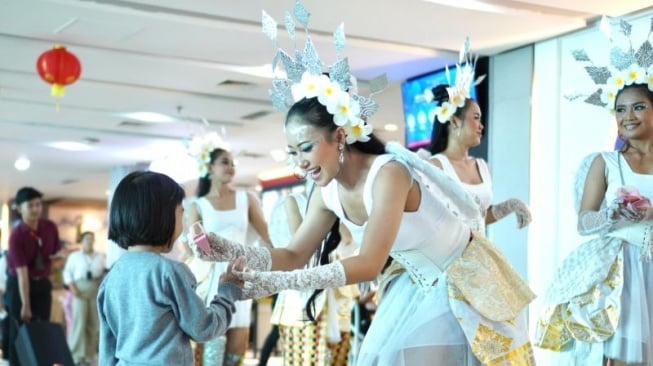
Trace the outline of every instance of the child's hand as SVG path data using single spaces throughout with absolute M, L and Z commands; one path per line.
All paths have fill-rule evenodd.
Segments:
M 221 275 L 220 281 L 228 282 L 233 284 L 243 289 L 244 281 L 239 278 L 234 275 L 234 271 L 239 272 L 243 272 L 245 268 L 247 262 L 245 257 L 241 256 L 234 260 L 230 261 L 228 266 L 226 272 Z

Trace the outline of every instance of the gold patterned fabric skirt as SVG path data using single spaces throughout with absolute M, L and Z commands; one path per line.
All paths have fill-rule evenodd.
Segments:
M 504 256 L 483 234 L 474 233 L 473 237 L 459 258 L 454 259 L 440 279 L 446 280 L 446 290 L 450 311 L 461 329 L 474 356 L 485 365 L 517 365 L 524 366 L 535 365 L 535 362 L 523 311 L 535 296 Z M 392 281 L 406 272 L 397 262 L 386 270 L 387 275 L 386 282 Z M 425 289 L 425 296 L 439 296 L 436 291 Z M 384 305 L 384 295 L 381 295 L 379 311 Z M 389 297 L 394 284 L 390 283 L 387 292 Z M 437 282 L 433 287 L 443 286 Z M 387 286 L 381 284 L 382 289 Z
M 446 270 L 451 309 L 467 337 L 474 355 L 485 365 L 535 365 L 532 347 L 529 340 L 523 312 L 524 308 L 536 297 L 526 283 L 513 268 L 505 257 L 486 237 L 479 233 L 474 233 L 473 238 L 461 256 L 453 261 Z
M 350 332 L 341 332 L 341 342 L 331 344 L 327 342 L 327 321 L 325 316 L 319 316 L 317 323 L 308 322 L 301 326 L 289 326 L 279 325 L 280 336 L 283 346 L 283 362 L 285 366 L 323 366 L 327 365 L 336 366 L 346 366 L 350 347 Z
M 644 230 L 635 225 L 617 229 L 605 235 L 582 244 L 568 255 L 557 270 L 545 299 L 546 306 L 537 323 L 535 343 L 538 347 L 558 352 L 561 359 L 573 356 L 574 362 L 588 364 L 601 361 L 604 357 L 632 364 L 651 364 L 653 360 L 653 315 L 651 311 L 653 304 L 653 263 L 647 259 L 646 247 L 623 240 L 627 238 L 639 238 Z

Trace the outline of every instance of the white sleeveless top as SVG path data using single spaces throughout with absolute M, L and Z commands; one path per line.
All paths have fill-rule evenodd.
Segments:
M 207 198 L 203 197 L 198 198 L 195 202 L 202 220 L 202 224 L 207 232 L 213 232 L 238 243 L 246 244 L 245 241 L 249 222 L 248 213 L 248 199 L 246 191 L 235 191 L 235 208 L 231 210 L 216 210 Z
M 414 183 L 420 185 L 421 197 L 419 208 L 414 212 L 404 212 L 390 254 L 405 251 L 419 251 L 432 263 L 442 269 L 463 251 L 469 241 L 470 229 L 447 209 L 443 202 L 429 190 L 425 188 L 415 172 L 404 162 L 394 155 L 384 154 L 377 157 L 374 161 L 367 175 L 363 191 L 363 198 L 366 211 L 369 217 L 373 208 L 372 190 L 374 181 L 379 170 L 382 166 L 391 161 L 397 161 L 403 164 L 411 174 Z M 320 190 L 325 204 L 347 227 L 351 232 L 353 240 L 359 245 L 363 242 L 363 236 L 368 222 L 359 225 L 350 221 L 343 210 L 338 193 L 338 182 L 334 180 Z
M 476 165 L 482 181 L 480 184 L 470 184 L 461 181 L 449 159 L 444 154 L 440 153 L 431 157 L 431 159 L 436 159 L 441 163 L 443 171 L 449 176 L 459 183 L 466 191 L 472 195 L 479 206 L 482 217 L 477 217 L 473 218 L 467 217 L 462 217 L 472 229 L 472 230 L 485 233 L 485 215 L 492 202 L 493 197 L 491 176 L 486 162 L 482 159 L 475 158 Z
M 605 163 L 607 186 L 605 197 L 606 202 L 611 203 L 616 197 L 617 189 L 623 186 L 636 187 L 642 196 L 646 197 L 653 200 L 653 175 L 637 173 L 633 172 L 625 158 L 619 152 L 614 151 L 610 152 L 605 152 L 601 153 Z
M 196 206 L 203 225 L 206 232 L 213 232 L 219 235 L 236 242 L 245 244 L 249 222 L 248 209 L 248 199 L 246 191 L 235 191 L 235 208 L 230 210 L 216 210 L 209 200 L 204 197 L 198 198 L 193 202 Z M 198 281 L 197 292 L 203 298 L 208 305 L 217 292 L 218 278 L 227 268 L 229 262 L 214 262 L 204 261 L 197 259 L 192 262 L 191 269 Z M 233 325 L 237 318 L 232 318 Z M 241 301 L 236 303 L 237 307 Z

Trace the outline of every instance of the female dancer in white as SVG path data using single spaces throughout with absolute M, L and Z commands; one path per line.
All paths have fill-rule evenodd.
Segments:
M 271 94 L 274 105 L 289 108 L 284 125 L 288 151 L 299 167 L 308 174 L 317 186 L 309 201 L 305 217 L 287 248 L 272 249 L 248 247 L 209 233 L 210 248 L 204 253 L 195 252 L 205 258 L 222 261 L 245 255 L 251 270 L 240 274 L 247 282 L 243 297 L 258 298 L 286 289 L 302 290 L 331 288 L 373 280 L 379 275 L 389 256 L 402 265 L 402 270 L 390 273 L 382 300 L 364 340 L 357 361 L 357 365 L 424 365 L 533 364 L 532 349 L 517 315 L 533 298 L 532 292 L 507 262 L 503 255 L 481 235 L 473 235 L 469 227 L 450 212 L 429 186 L 437 184 L 466 214 L 479 208 L 460 186 L 432 165 L 397 144 L 385 145 L 371 133 L 372 128 L 366 121 L 378 107 L 371 99 L 358 95 L 352 83 L 346 58 L 339 58 L 345 42 L 343 28 L 333 33 L 339 61 L 329 67 L 329 76 L 322 74 L 323 64 L 309 36 L 296 61 L 281 49 L 275 58 L 283 62 L 288 80 L 275 80 Z M 328 257 L 340 240 L 330 240 L 339 231 L 339 220 L 346 225 L 359 249 L 358 254 L 330 263 Z M 264 33 L 276 41 L 278 27 L 274 21 L 263 13 Z M 294 11 L 295 18 L 306 28 L 309 13 L 297 2 Z M 302 269 L 316 252 L 319 263 L 312 268 Z M 286 17 L 286 27 L 291 39 L 296 33 Z M 379 91 L 377 82 L 370 82 L 372 92 Z
M 434 155 L 429 159 L 432 163 L 462 185 L 464 189 L 475 197 L 480 207 L 480 216 L 465 218 L 467 222 L 473 230 L 484 233 L 486 225 L 491 224 L 514 212 L 517 219 L 517 227 L 522 228 L 528 225 L 531 220 L 530 211 L 524 202 L 516 198 L 512 198 L 497 204 L 492 204 L 492 183 L 489 168 L 484 159 L 469 157 L 469 149 L 480 144 L 483 133 L 483 125 L 481 121 L 481 111 L 479 105 L 473 100 L 467 97 L 462 107 L 456 108 L 454 112 L 448 119 L 436 114 L 429 152 Z M 452 99 L 447 90 L 450 85 L 440 85 L 432 89 L 433 98 L 441 105 L 448 102 Z M 437 126 L 437 121 L 442 126 Z
M 289 150 L 319 187 L 311 198 L 306 216 L 287 248 L 270 250 L 245 246 L 210 234 L 211 252 L 196 254 L 208 259 L 219 260 L 246 255 L 249 267 L 257 272 L 241 274 L 249 282 L 244 296 L 257 298 L 286 289 L 320 289 L 373 280 L 381 271 L 388 256 L 403 264 L 404 271 L 391 280 L 362 346 L 357 363 L 361 365 L 424 365 L 533 364 L 532 352 L 528 338 L 515 316 L 532 300 L 533 295 L 502 255 L 480 235 L 472 237 L 469 227 L 450 213 L 420 178 L 420 173 L 392 154 L 384 154 L 384 145 L 371 134 L 368 142 L 345 145 L 347 137 L 344 128 L 335 125 L 333 117 L 316 98 L 304 98 L 295 104 L 288 113 L 286 131 Z M 326 234 L 335 227 L 338 220 L 342 220 L 351 232 L 355 242 L 360 243 L 360 254 L 326 265 L 330 247 L 323 248 L 318 266 L 309 269 L 289 271 L 304 266 L 319 247 Z M 446 192 L 459 194 L 460 206 L 472 210 L 477 209 L 458 185 L 426 163 L 404 150 L 411 162 L 438 177 Z
M 188 206 L 188 223 L 194 223 L 200 221 L 206 230 L 218 233 L 223 236 L 244 243 L 249 225 L 253 227 L 261 238 L 266 246 L 270 247 L 267 226 L 260 208 L 258 199 L 252 194 L 244 191 L 237 191 L 228 186 L 235 173 L 233 160 L 229 152 L 220 148 L 215 148 L 209 152 L 209 161 L 206 175 L 200 178 L 197 194 L 198 198 Z M 247 347 L 251 318 L 251 300 L 236 302 L 236 311 L 226 335 L 226 351 L 223 364 L 220 340 L 204 343 L 202 354 L 203 366 L 222 365 L 228 366 L 238 365 L 244 356 Z M 226 269 L 226 263 L 193 263 L 189 265 L 196 273 L 203 273 L 198 280 L 198 292 L 206 295 L 207 302 L 213 298 L 217 290 L 218 278 Z
M 578 232 L 583 235 L 599 235 L 594 239 L 581 245 L 565 259 L 546 295 L 548 307 L 539 323 L 536 344 L 540 347 L 564 352 L 569 365 L 597 365 L 605 360 L 608 365 L 653 365 L 653 268 L 651 246 L 653 227 L 653 211 L 649 205 L 653 195 L 653 93 L 647 85 L 634 83 L 618 92 L 615 104 L 615 115 L 620 135 L 626 140 L 622 150 L 596 154 L 585 179 L 578 220 Z M 624 198 L 624 188 L 636 194 Z

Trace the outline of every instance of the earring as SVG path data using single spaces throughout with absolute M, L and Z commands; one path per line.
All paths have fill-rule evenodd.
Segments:
M 339 153 L 339 157 L 338 159 L 339 165 L 343 165 L 344 163 L 344 144 L 340 143 L 338 147 Z

